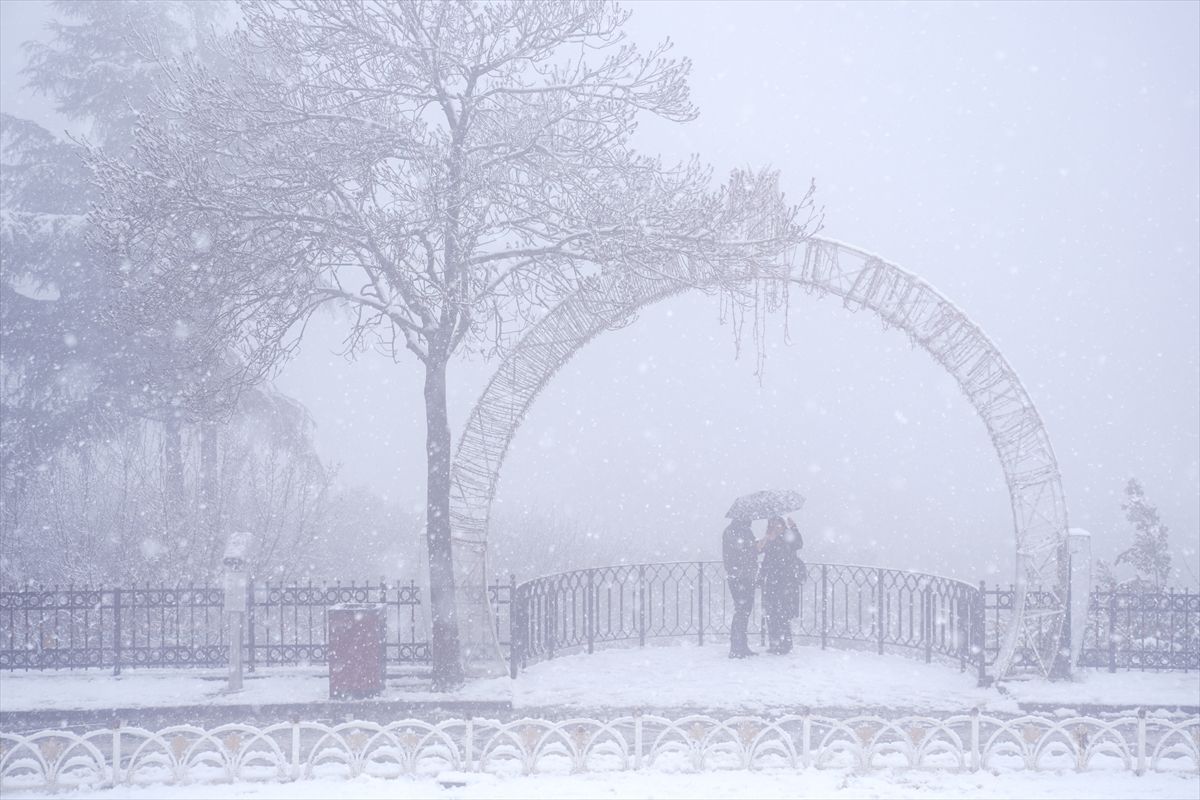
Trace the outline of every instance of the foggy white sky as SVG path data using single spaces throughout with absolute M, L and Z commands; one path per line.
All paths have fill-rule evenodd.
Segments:
M 1195 3 L 1013 4 L 808 4 L 742 3 L 636 3 L 628 33 L 645 46 L 670 35 L 679 54 L 693 59 L 692 88 L 702 118 L 684 127 L 647 120 L 638 135 L 641 148 L 679 159 L 697 151 L 719 169 L 771 163 L 797 200 L 813 177 L 826 215 L 824 235 L 869 249 L 925 278 L 966 311 L 998 345 L 1025 383 L 1048 428 L 1064 478 L 1071 523 L 1095 533 L 1094 554 L 1109 559 L 1124 537 L 1119 495 L 1128 476 L 1140 477 L 1194 573 L 1200 516 L 1200 5 Z M 800 520 L 812 560 L 843 558 L 993 580 L 1012 574 L 1012 524 L 1003 477 L 985 430 L 955 385 L 929 357 L 864 313 L 797 292 L 790 312 L 791 346 L 782 343 L 782 318 L 774 324 L 765 381 L 759 387 L 750 360 L 734 361 L 731 332 L 718 326 L 716 299 L 690 295 L 647 310 L 636 324 L 598 339 L 571 363 L 540 398 L 513 446 L 498 495 L 503 512 L 566 510 L 616 540 L 693 540 L 696 548 L 664 547 L 663 558 L 716 557 L 721 518 L 733 495 L 768 486 L 796 487 L 811 498 Z M 419 365 L 369 356 L 350 364 L 336 355 L 340 326 L 329 318 L 316 327 L 278 384 L 311 408 L 323 453 L 342 464 L 342 475 L 419 507 L 424 493 L 423 414 Z M 21 92 L 19 42 L 39 34 L 41 3 L 0 3 L 0 100 L 6 110 L 63 129 L 41 101 Z M 488 375 L 488 365 L 465 362 L 453 370 L 452 423 L 457 430 Z

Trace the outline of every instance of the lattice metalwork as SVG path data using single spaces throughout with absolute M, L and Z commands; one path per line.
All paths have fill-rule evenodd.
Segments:
M 651 770 L 667 773 L 771 769 L 995 771 L 1097 771 L 1101 775 L 1159 772 L 1188 776 L 1200 768 L 1200 717 L 1176 720 L 1138 715 L 1103 719 L 1095 717 L 1000 716 L 975 709 L 960 714 L 837 717 L 805 713 L 772 717 L 743 715 L 721 718 L 700 714 L 674 718 L 638 713 L 607 718 L 452 719 L 436 722 L 408 718 L 384 725 L 364 720 L 334 724 L 299 720 L 260 727 L 233 723 L 210 729 L 182 724 L 154 731 L 138 727 L 103 728 L 88 731 L 42 730 L 26 733 L 0 732 L 0 792 L 94 790 L 114 786 L 213 785 L 245 781 L 261 783 L 405 776 L 425 778 L 448 770 L 501 776 Z
M 564 653 L 588 651 L 614 644 L 644 645 L 651 639 L 692 639 L 701 644 L 728 636 L 733 610 L 721 561 L 635 564 L 592 568 L 538 577 L 517 585 L 510 608 L 514 636 L 510 652 L 510 670 L 514 678 L 523 667 Z M 908 651 L 958 663 L 962 670 L 975 669 L 984 678 L 984 605 L 982 588 L 938 576 L 872 567 L 810 563 L 800 595 L 799 614 L 791 626 L 798 640 L 816 646 L 868 647 L 879 652 Z M 764 646 L 766 634 L 761 602 L 757 602 L 749 630 Z
M 1082 647 L 1076 667 L 1116 670 L 1167 670 L 1200 671 L 1200 594 L 1185 589 L 1141 592 L 1102 590 L 1091 591 L 1086 616 L 1071 618 L 1071 628 L 1082 627 Z M 989 658 L 1000 650 L 998 645 L 1009 625 L 1017 591 L 1015 587 L 997 587 L 984 591 L 987 637 L 985 648 Z M 1030 589 L 1025 596 L 1026 611 L 1056 600 L 1053 593 Z M 1013 659 L 1017 665 L 1033 663 L 1034 656 L 1019 647 Z
M 188 585 L 176 587 L 101 588 L 73 587 L 0 591 L 0 670 L 113 668 L 114 674 L 131 667 L 225 667 L 229 658 L 223 588 Z M 340 602 L 377 603 L 384 606 L 387 623 L 386 651 L 389 662 L 428 662 L 429 653 L 424 616 L 420 612 L 425 589 L 412 582 L 297 584 L 251 583 L 247 590 L 247 633 L 243 646 L 247 667 L 318 663 L 326 662 L 327 608 Z M 507 612 L 511 584 L 491 584 L 486 588 L 491 607 L 498 610 L 499 635 L 506 641 L 508 629 Z
M 834 241 L 813 238 L 778 271 L 778 280 L 787 280 L 815 294 L 839 296 L 846 308 L 872 310 L 886 325 L 904 330 L 913 344 L 922 347 L 955 378 L 987 428 L 1003 469 L 1011 499 L 1017 559 L 1014 623 L 1009 625 L 996 670 L 1003 676 L 1011 670 L 1017 649 L 1034 655 L 1031 670 L 1047 675 L 1067 670 L 1069 660 L 1059 647 L 1067 598 L 1067 510 L 1055 455 L 1039 414 L 1013 369 L 995 346 L 963 312 L 920 278 L 867 252 Z M 716 286 L 719 282 L 700 265 L 678 262 L 650 275 L 611 271 L 592 277 L 528 331 L 514 351 L 499 366 L 470 415 L 458 445 L 452 475 L 451 517 L 461 601 L 463 589 L 485 583 L 488 519 L 501 468 L 510 443 L 538 393 L 576 352 L 603 331 L 627 324 L 641 308 L 692 288 Z M 496 654 L 487 603 L 464 603 L 462 638 L 469 658 Z M 1052 601 L 1026 608 L 1025 585 L 1048 586 Z

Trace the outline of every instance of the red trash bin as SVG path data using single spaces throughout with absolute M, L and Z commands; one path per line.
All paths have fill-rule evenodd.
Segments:
M 379 695 L 384 690 L 386 633 L 385 605 L 366 603 L 343 603 L 327 608 L 327 650 L 329 669 L 329 695 L 331 699 L 355 699 Z

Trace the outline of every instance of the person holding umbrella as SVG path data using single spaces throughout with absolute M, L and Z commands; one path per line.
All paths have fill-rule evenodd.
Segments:
M 755 539 L 749 519 L 733 519 L 723 533 L 723 558 L 727 581 L 734 609 L 730 632 L 730 658 L 743 658 L 759 654 L 749 648 L 747 634 L 749 619 L 753 609 L 758 568 L 758 543 Z
M 730 658 L 743 658 L 758 654 L 749 648 L 747 637 L 748 622 L 753 609 L 755 589 L 759 581 L 758 555 L 767 540 L 755 541 L 751 526 L 751 520 L 773 517 L 798 509 L 804 504 L 804 497 L 793 491 L 777 491 L 767 490 L 740 497 L 733 503 L 726 516 L 732 520 L 725 530 L 723 537 L 723 554 L 728 586 L 734 609 L 730 632 Z M 764 583 L 764 609 L 767 597 L 767 590 Z M 772 580 L 771 585 L 774 592 L 776 581 Z M 797 615 L 793 613 L 787 620 Z M 798 608 L 798 589 L 796 604 Z
M 799 551 L 802 547 L 802 539 L 794 522 L 780 517 L 772 517 L 769 521 L 763 548 L 763 559 L 760 576 L 763 598 L 763 607 L 769 642 L 769 652 L 782 655 L 792 651 L 792 639 L 791 622 L 799 613 L 800 586 L 805 577 L 806 569 L 799 556 Z

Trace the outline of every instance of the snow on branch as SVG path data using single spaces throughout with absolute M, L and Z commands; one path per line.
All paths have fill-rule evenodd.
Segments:
M 205 328 L 217 339 L 235 337 L 248 369 L 261 372 L 289 352 L 298 326 L 318 304 L 334 300 L 360 310 L 348 344 L 408 350 L 426 363 L 444 363 L 458 349 L 492 350 L 590 275 L 609 269 L 648 274 L 684 262 L 697 286 L 724 288 L 738 309 L 775 300 L 750 287 L 780 268 L 782 254 L 814 232 L 811 190 L 798 205 L 787 206 L 771 173 L 739 172 L 720 188 L 699 159 L 668 165 L 634 150 L 629 142 L 639 112 L 684 122 L 695 116 L 686 83 L 690 63 L 672 58 L 668 41 L 642 53 L 619 30 L 628 13 L 609 3 L 396 3 L 391 2 L 243 2 L 244 26 L 216 48 L 224 57 L 215 69 L 185 59 L 171 63 L 138 138 L 136 167 L 94 148 L 89 154 L 101 195 L 92 216 L 106 246 L 119 250 L 129 266 L 121 277 L 147 314 L 167 312 L 173 299 L 206 302 Z

